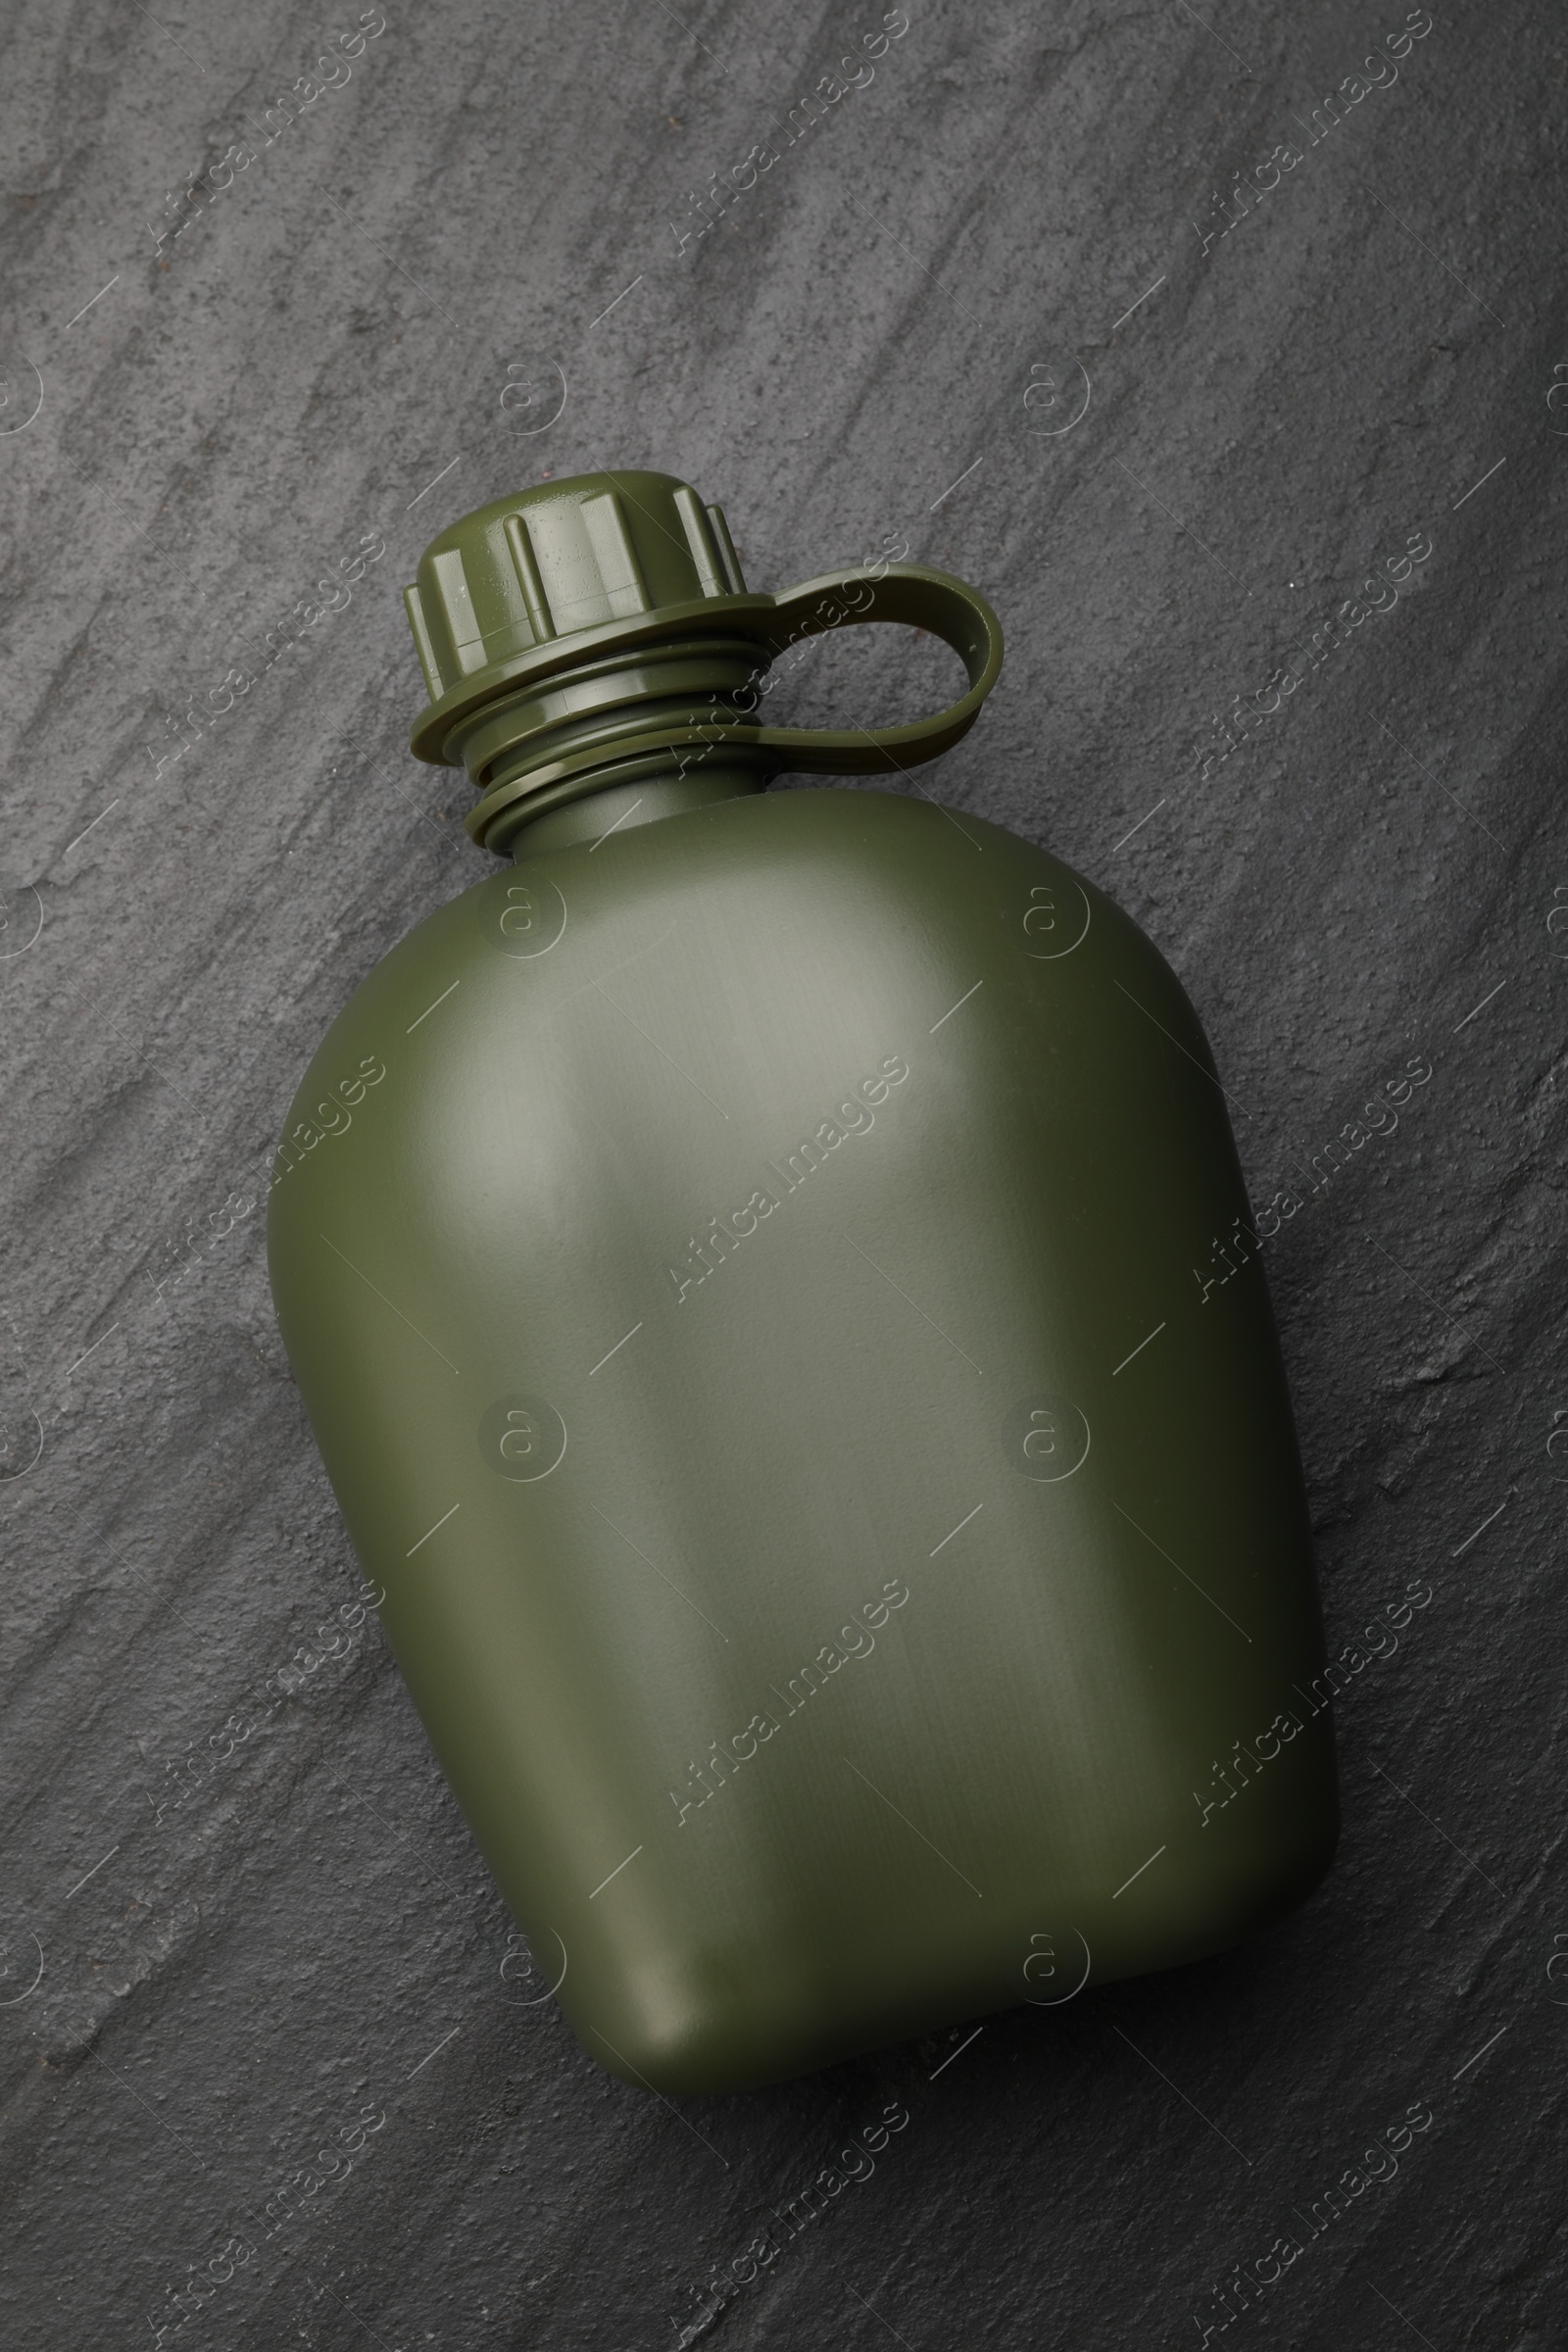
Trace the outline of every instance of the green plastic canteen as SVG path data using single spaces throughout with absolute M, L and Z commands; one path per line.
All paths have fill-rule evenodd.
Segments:
M 1338 1838 L 1337 1779 L 1308 1518 L 1287 1387 L 1224 1096 L 1197 1015 L 1158 951 L 1109 899 L 1049 853 L 905 781 L 972 726 L 1003 661 L 997 616 L 969 585 L 910 564 L 851 565 L 776 597 L 748 590 L 720 510 L 669 475 L 630 470 L 543 483 L 464 516 L 430 543 L 405 600 L 428 693 L 412 748 L 472 780 L 471 834 L 497 863 L 370 969 L 332 1022 L 291 1106 L 270 1188 L 268 1250 L 278 1321 L 323 1462 L 411 1694 L 536 1971 L 597 2062 L 664 2096 L 751 2087 L 1022 2003 L 1059 2007 L 1086 1986 L 1202 1958 L 1278 1922 L 1319 1883 Z M 969 683 L 950 710 L 913 724 L 805 731 L 766 723 L 770 663 L 799 640 L 866 621 L 925 628 L 955 648 Z M 764 789 L 777 774 L 891 776 L 898 790 Z

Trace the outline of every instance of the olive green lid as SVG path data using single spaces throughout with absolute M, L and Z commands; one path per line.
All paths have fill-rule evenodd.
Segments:
M 616 622 L 633 621 L 665 610 L 746 596 L 745 586 L 720 508 L 702 506 L 694 489 L 666 474 L 636 472 L 573 476 L 500 499 L 459 519 L 431 542 L 404 598 L 433 705 L 416 729 L 416 751 L 429 759 L 454 709 L 513 678 L 515 659 Z
M 644 470 L 586 474 L 539 484 L 466 514 L 431 541 L 404 597 L 431 701 L 412 732 L 415 755 L 432 763 L 465 764 L 484 797 L 467 821 L 473 837 L 501 850 L 529 808 L 657 766 L 696 745 L 761 779 L 786 770 L 877 773 L 935 756 L 966 731 L 1001 666 L 1001 630 L 989 606 L 961 581 L 918 566 L 880 564 L 816 579 L 780 597 L 748 592 L 721 510 L 674 476 Z M 911 726 L 826 731 L 761 727 L 755 718 L 768 664 L 785 645 L 851 620 L 901 620 L 941 634 L 965 660 L 971 690 L 949 711 Z

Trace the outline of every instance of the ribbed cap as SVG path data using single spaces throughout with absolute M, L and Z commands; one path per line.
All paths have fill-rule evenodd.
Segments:
M 484 693 L 487 672 L 576 633 L 703 600 L 747 594 L 721 509 L 703 505 L 693 487 L 665 473 L 634 471 L 589 474 L 542 484 L 493 503 L 461 518 L 431 542 L 404 598 L 433 706 L 460 687 Z

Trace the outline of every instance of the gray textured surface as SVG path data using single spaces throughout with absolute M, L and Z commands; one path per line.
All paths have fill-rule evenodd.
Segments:
M 911 6 L 908 33 L 700 240 L 677 252 L 688 188 L 743 160 L 878 10 L 785 15 L 757 6 L 404 9 L 290 128 L 247 129 L 323 50 L 309 11 L 15 6 L 2 28 L 4 510 L 6 1142 L 0 1277 L 7 1442 L 4 1510 L 4 2342 L 9 2346 L 655 2348 L 702 2326 L 718 2345 L 1196 2345 L 1236 2264 L 1253 2265 L 1413 2102 L 1434 2122 L 1225 2331 L 1225 2342 L 1520 2352 L 1568 2343 L 1561 2236 L 1564 1889 L 1560 1572 L 1568 1415 L 1552 1176 L 1568 936 L 1560 638 L 1568 322 L 1560 290 L 1564 24 L 1548 6 L 1438 7 L 1435 28 L 1315 146 L 1292 125 L 1402 23 L 1402 8 Z M 1121 898 L 1176 964 L 1210 1030 L 1259 1205 L 1355 1119 L 1371 1088 L 1424 1052 L 1432 1083 L 1280 1232 L 1267 1260 L 1302 1432 L 1333 1646 L 1420 1579 L 1434 1598 L 1340 1702 L 1347 1831 L 1334 1876 L 1287 1928 L 1218 1962 L 990 2023 L 790 2086 L 673 2111 L 602 2076 L 526 1973 L 371 1619 L 263 1721 L 266 1680 L 352 1600 L 357 1581 L 271 1323 L 255 1200 L 294 1084 L 330 1014 L 406 928 L 483 870 L 460 830 L 466 787 L 406 756 L 419 682 L 396 591 L 435 528 L 513 485 L 605 464 L 666 467 L 725 504 L 754 585 L 775 588 L 898 538 L 992 596 L 1010 644 L 1003 685 L 940 789 L 1044 842 Z M 1417 530 L 1432 558 L 1206 779 L 1192 746 Z M 875 2164 L 751 2284 L 733 2275 L 758 2223 L 895 2098 L 910 2117 Z M 180 727 L 364 533 L 386 541 L 351 596 L 195 735 Z M 948 671 L 876 642 L 814 671 L 810 710 L 930 705 Z M 1295 136 L 1302 161 L 1222 240 L 1210 193 Z M 1094 397 L 1066 432 L 1024 390 L 1083 365 Z M 205 204 L 165 200 L 245 137 L 260 153 Z M 295 2176 L 385 2116 L 314 2199 Z M 537 432 L 551 365 L 568 386 L 562 416 Z

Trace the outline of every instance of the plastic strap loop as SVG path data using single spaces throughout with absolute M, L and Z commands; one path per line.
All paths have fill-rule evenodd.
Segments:
M 922 720 L 889 727 L 825 730 L 741 725 L 725 728 L 725 739 L 781 755 L 780 769 L 796 772 L 865 774 L 889 772 L 938 757 L 960 740 L 973 723 L 1000 671 L 1004 652 L 1001 625 L 989 603 L 967 584 L 942 571 L 911 565 L 890 565 L 879 579 L 852 569 L 819 576 L 771 600 L 772 611 L 747 624 L 778 653 L 802 640 L 852 622 L 894 623 L 921 628 L 945 641 L 964 662 L 969 690 L 947 710 Z

